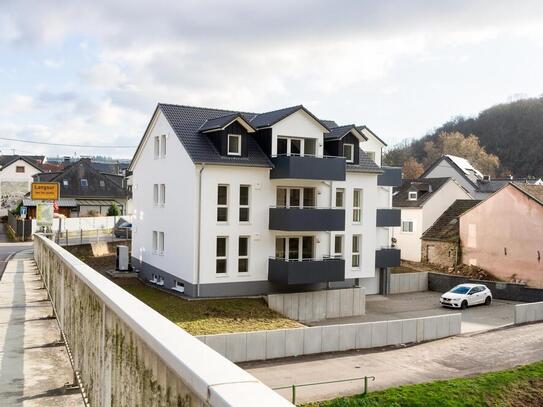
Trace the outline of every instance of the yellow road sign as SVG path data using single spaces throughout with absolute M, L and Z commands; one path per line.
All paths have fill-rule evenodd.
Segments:
M 58 200 L 60 192 L 59 183 L 53 182 L 33 182 L 31 185 L 31 200 L 46 200 L 51 201 Z

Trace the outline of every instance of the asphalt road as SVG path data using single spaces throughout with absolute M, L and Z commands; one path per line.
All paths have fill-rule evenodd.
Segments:
M 31 242 L 21 243 L 11 243 L 8 241 L 4 231 L 2 225 L 0 225 L 0 281 L 2 277 L 7 263 L 7 262 L 11 256 L 20 251 L 29 248 L 32 244 Z

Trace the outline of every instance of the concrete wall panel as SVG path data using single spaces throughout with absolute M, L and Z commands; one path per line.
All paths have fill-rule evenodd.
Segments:
M 402 343 L 402 322 L 401 320 L 398 320 L 394 321 L 388 321 L 387 324 L 387 345 L 396 345 Z
M 241 333 L 233 333 L 226 335 L 226 357 L 233 362 L 242 362 L 247 360 L 247 335 L 245 331 Z
M 280 330 L 267 331 L 266 340 L 266 359 L 270 359 L 284 357 L 285 353 L 285 338 L 286 334 L 284 329 Z
M 322 352 L 322 327 L 309 327 L 304 329 L 304 343 L 303 350 L 304 354 L 313 354 Z
M 446 315 L 442 316 L 439 316 L 435 317 L 437 322 L 437 337 L 440 338 L 444 337 L 449 336 L 450 316 Z
M 326 311 L 327 291 L 317 291 L 312 293 L 313 297 L 313 316 L 315 321 L 319 321 L 326 318 Z
M 401 343 L 405 344 L 410 343 L 417 342 L 417 319 L 407 319 L 402 321 L 402 334 Z
M 286 357 L 303 355 L 304 345 L 304 328 L 298 329 L 289 329 L 285 330 L 285 355 Z
M 339 350 L 342 351 L 348 350 L 356 348 L 356 338 L 357 324 L 349 324 L 345 325 L 339 325 Z
M 424 329 L 424 341 L 436 339 L 437 337 L 437 321 L 436 317 L 427 317 L 423 319 Z
M 353 290 L 348 289 L 350 290 L 340 290 L 340 317 L 348 317 L 353 316 Z
M 357 325 L 356 332 L 356 348 L 359 349 L 372 348 L 372 331 L 373 323 L 362 323 Z
M 322 352 L 334 352 L 339 350 L 340 346 L 340 341 L 339 337 L 340 331 L 340 325 L 333 325 L 329 326 L 322 326 Z
M 206 337 L 206 345 L 213 349 L 220 354 L 226 357 L 226 336 L 224 335 L 211 335 Z
M 384 321 L 380 322 L 372 322 L 371 341 L 371 347 L 377 347 L 386 346 L 387 342 L 387 331 L 388 321 Z
M 257 360 L 266 360 L 266 339 L 267 333 L 264 331 L 258 331 L 256 332 L 247 332 L 246 342 L 247 348 L 246 353 L 246 357 L 248 361 Z
M 327 292 L 326 309 L 326 318 L 336 318 L 340 316 L 340 307 L 339 303 L 340 301 L 340 297 L 339 290 L 331 290 Z

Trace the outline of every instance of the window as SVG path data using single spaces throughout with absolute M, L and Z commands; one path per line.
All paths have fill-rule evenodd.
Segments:
M 165 158 L 166 154 L 166 142 L 167 138 L 165 134 L 162 134 L 160 140 L 161 140 L 160 151 L 160 156 L 161 158 Z
M 159 194 L 158 201 L 159 205 L 164 205 L 165 203 L 165 184 L 159 184 Z
M 228 137 L 228 155 L 241 155 L 241 135 L 237 135 L 229 134 Z
M 63 185 L 64 187 L 68 187 L 69 183 L 70 182 L 66 179 L 63 180 Z
M 158 205 L 159 197 L 159 189 L 158 184 L 154 184 L 153 187 L 153 203 L 155 206 Z
M 217 222 L 228 222 L 228 185 L 218 185 L 217 206 Z
M 301 149 L 302 144 L 302 140 L 298 139 L 290 139 L 290 155 L 301 155 L 302 147 Z
M 352 144 L 344 144 L 343 147 L 343 155 L 348 163 L 353 163 L 354 161 L 354 145 Z
M 315 188 L 282 187 L 278 187 L 276 191 L 276 207 L 289 208 L 316 207 L 316 193 Z
M 249 250 L 249 237 L 245 236 L 239 236 L 238 253 L 238 273 L 244 273 L 248 272 Z
M 276 252 L 275 257 L 279 259 L 286 259 L 286 238 L 276 238 L 276 242 L 275 246 L 276 248 Z
M 160 140 L 159 136 L 155 136 L 154 139 L 154 159 L 159 158 L 160 154 Z
M 362 195 L 362 190 L 356 188 L 353 192 L 353 222 L 356 223 L 360 223 L 361 221 L 361 215 L 362 211 L 361 209 Z
M 343 235 L 336 235 L 334 238 L 334 257 L 342 257 L 343 253 Z
M 164 251 L 164 232 L 157 231 L 153 231 L 153 251 L 156 255 L 157 253 L 162 255 Z
M 375 162 L 375 152 L 366 152 L 366 154 L 368 157 L 369 158 L 373 161 Z
M 278 138 L 277 145 L 277 155 L 287 155 L 288 151 L 288 139 L 284 138 Z
M 105 182 L 104 180 L 100 180 L 99 183 L 99 184 L 101 188 L 105 188 Z
M 16 173 L 24 173 L 25 171 L 25 167 L 23 166 L 16 166 Z
M 352 240 L 352 267 L 355 268 L 359 268 L 360 266 L 360 244 L 361 236 L 359 235 L 353 235 Z
M 313 251 L 314 246 L 313 242 L 314 242 L 313 236 L 304 236 L 302 239 L 302 259 L 313 259 L 314 255 L 313 257 L 314 249 Z
M 315 139 L 301 139 L 285 137 L 277 137 L 277 155 L 293 155 L 302 156 L 300 155 L 316 156 L 317 140 Z
M 226 274 L 227 270 L 227 237 L 217 237 L 216 242 L 216 274 Z
M 250 191 L 250 187 L 246 185 L 240 185 L 239 200 L 239 222 L 249 222 L 249 216 L 250 212 L 249 205 L 250 195 L 249 197 Z
M 338 208 L 344 208 L 344 196 L 345 192 L 344 189 L 338 189 L 340 188 L 336 189 L 335 202 L 335 206 Z
M 316 154 L 316 140 L 314 139 L 305 139 L 304 142 L 304 155 L 311 156 L 315 156 Z
M 314 256 L 314 236 L 304 236 L 302 237 L 280 237 L 276 238 L 276 258 L 292 261 L 300 261 L 304 259 L 312 259 Z
M 416 201 L 418 197 L 418 195 L 416 191 L 409 191 L 408 194 L 408 200 L 412 201 Z
M 409 220 L 407 221 L 402 221 L 402 232 L 408 233 L 412 233 L 414 230 L 414 222 Z
M 80 182 L 81 187 L 88 187 L 88 180 L 86 179 L 81 179 Z
M 315 193 L 315 189 L 313 188 L 304 188 L 303 191 L 303 207 L 314 207 L 316 206 Z

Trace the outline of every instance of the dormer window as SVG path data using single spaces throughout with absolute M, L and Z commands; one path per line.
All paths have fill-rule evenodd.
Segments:
M 408 194 L 408 200 L 412 201 L 416 201 L 418 199 L 418 195 L 417 191 L 409 191 Z
M 343 144 L 343 155 L 346 159 L 346 162 L 349 163 L 353 163 L 354 161 L 354 145 L 352 144 Z
M 229 134 L 228 137 L 228 145 L 227 147 L 228 155 L 232 155 L 239 156 L 241 155 L 241 135 Z

